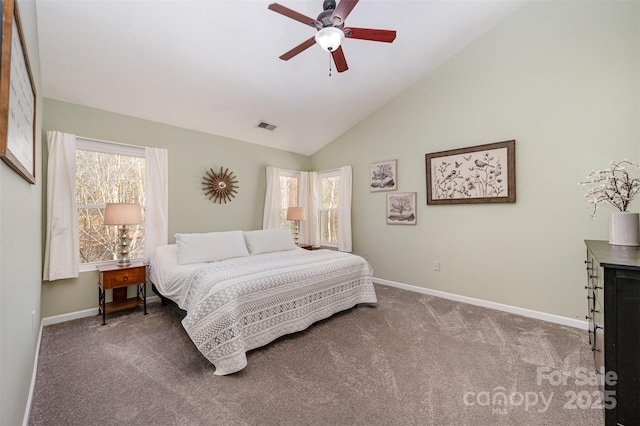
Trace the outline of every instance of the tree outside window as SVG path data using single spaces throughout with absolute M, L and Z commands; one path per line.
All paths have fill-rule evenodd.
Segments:
M 339 189 L 339 176 L 335 174 L 331 175 L 323 174 L 319 174 L 321 193 L 320 220 L 320 228 L 321 244 L 328 246 L 336 246 L 338 241 L 338 211 Z
M 293 236 L 294 222 L 286 220 L 288 207 L 294 207 L 298 206 L 298 176 L 294 174 L 288 175 L 280 175 L 280 198 L 281 202 L 280 219 L 280 227 L 289 229 Z
M 104 211 L 106 203 L 136 203 L 145 206 L 145 159 L 140 157 L 76 149 L 76 201 L 78 208 L 80 263 L 91 263 L 115 260 L 119 258 L 118 234 L 117 226 L 104 226 Z M 141 258 L 143 254 L 145 235 L 144 224 L 129 227 L 130 253 L 130 258 Z

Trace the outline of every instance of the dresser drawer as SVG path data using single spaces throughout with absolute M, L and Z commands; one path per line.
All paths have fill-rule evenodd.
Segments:
M 114 270 L 101 272 L 100 277 L 100 283 L 103 289 L 110 289 L 128 286 L 138 284 L 144 284 L 146 280 L 146 275 L 145 266 L 141 266 L 119 270 Z

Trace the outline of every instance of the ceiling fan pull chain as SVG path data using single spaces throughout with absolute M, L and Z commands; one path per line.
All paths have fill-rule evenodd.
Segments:
M 331 52 L 329 52 L 329 77 L 331 77 Z

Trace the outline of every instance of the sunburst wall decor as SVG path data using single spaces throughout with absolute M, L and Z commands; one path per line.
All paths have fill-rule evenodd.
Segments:
M 204 191 L 206 191 L 205 196 L 209 196 L 209 199 L 220 204 L 230 202 L 235 196 L 238 182 L 232 172 L 227 169 L 223 171 L 222 166 L 219 173 L 217 173 L 212 169 L 206 172 L 202 182 Z

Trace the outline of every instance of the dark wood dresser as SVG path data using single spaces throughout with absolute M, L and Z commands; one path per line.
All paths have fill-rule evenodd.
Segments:
M 607 241 L 586 240 L 587 254 L 586 267 L 588 276 L 587 291 L 589 331 L 589 340 L 594 357 L 596 372 L 601 383 L 601 389 L 604 393 L 605 425 L 640 425 L 640 247 L 634 247 L 610 245 Z

